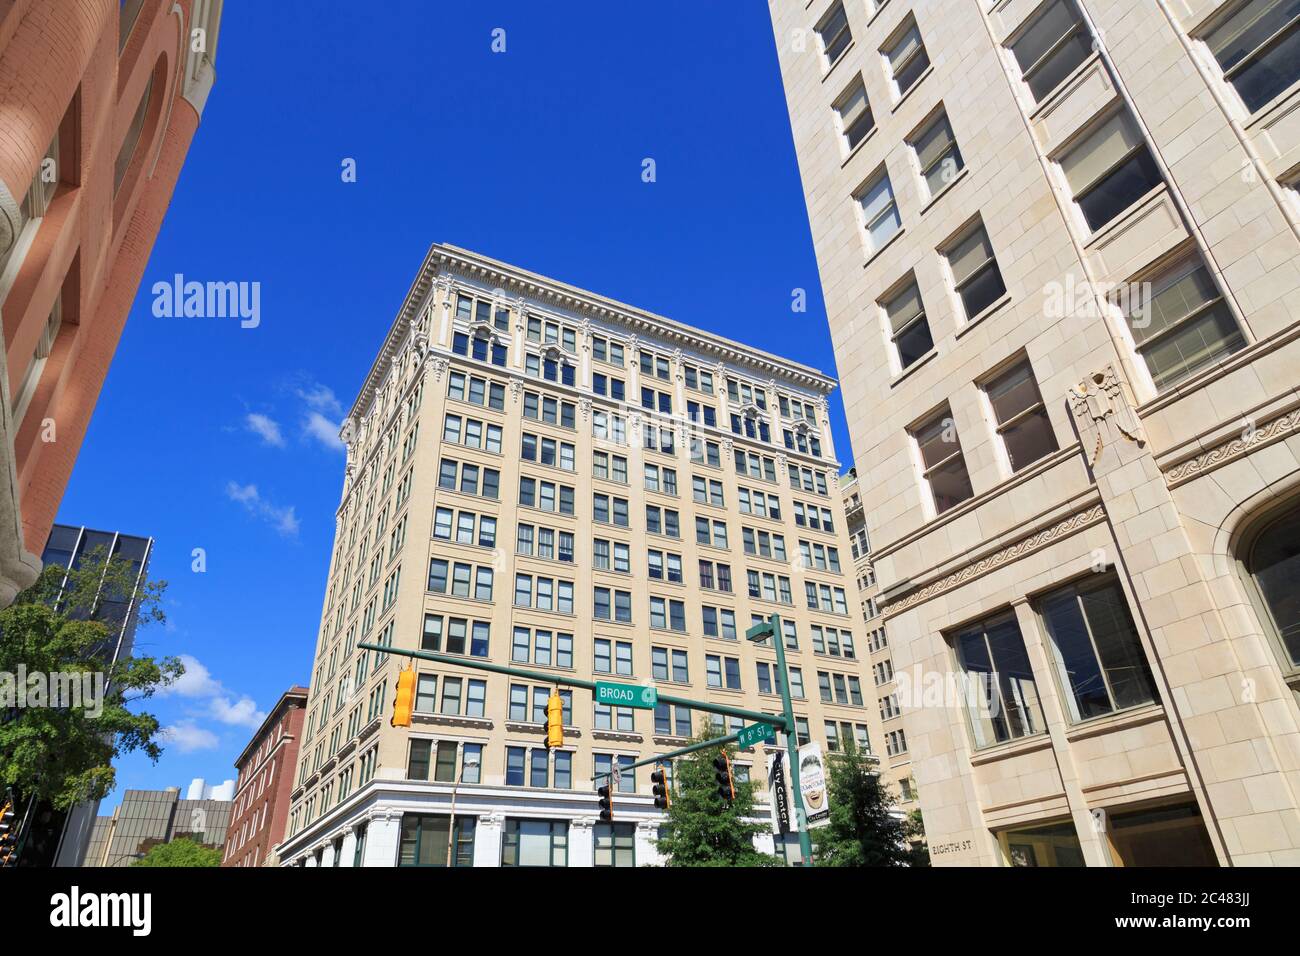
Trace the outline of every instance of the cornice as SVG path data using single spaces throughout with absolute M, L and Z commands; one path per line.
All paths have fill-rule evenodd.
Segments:
M 880 607 L 881 616 L 887 620 L 913 607 L 985 575 L 1009 563 L 1042 549 L 1060 539 L 1105 520 L 1104 506 L 1098 502 L 1086 508 L 1004 546 L 954 571 L 905 592 Z
M 824 396 L 835 390 L 837 380 L 816 369 L 634 307 L 457 247 L 435 243 L 430 248 L 402 303 L 349 414 L 358 417 L 369 404 L 374 392 L 387 374 L 392 362 L 435 281 L 446 283 L 452 277 L 485 284 L 500 291 L 502 298 L 515 298 L 568 311 L 579 321 L 601 320 L 626 330 L 633 339 L 642 334 L 652 334 L 659 343 L 689 347 L 703 357 L 733 365 L 736 371 L 769 378 L 775 376 Z

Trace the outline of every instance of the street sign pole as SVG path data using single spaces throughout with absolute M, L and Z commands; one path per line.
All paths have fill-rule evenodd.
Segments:
M 800 849 L 803 865 L 810 867 L 814 866 L 810 834 L 800 783 L 797 736 L 790 693 L 790 686 L 784 646 L 784 637 L 780 614 L 773 614 L 770 619 L 780 678 L 780 687 L 784 718 L 786 723 L 787 749 L 789 764 L 788 782 L 793 796 Z

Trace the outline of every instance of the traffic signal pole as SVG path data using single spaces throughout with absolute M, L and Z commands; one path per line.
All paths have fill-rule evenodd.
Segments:
M 782 622 L 778 613 L 770 617 L 771 638 L 776 650 L 777 664 L 781 678 L 780 685 L 783 713 L 786 725 L 786 739 L 789 764 L 789 785 L 792 792 L 796 816 L 796 823 L 803 866 L 814 866 L 811 842 L 805 806 L 803 801 L 799 777 L 798 748 L 785 652 Z

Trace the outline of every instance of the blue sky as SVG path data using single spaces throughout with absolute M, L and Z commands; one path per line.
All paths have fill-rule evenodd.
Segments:
M 460 245 L 833 372 L 834 362 L 765 2 L 704 0 L 653 4 L 426 3 L 227 3 L 218 48 L 217 78 L 61 507 L 60 521 L 156 537 L 152 576 L 167 580 L 168 626 L 139 631 L 140 653 L 188 655 L 195 663 L 183 689 L 150 702 L 173 736 L 159 764 L 131 756 L 120 763 L 114 805 L 123 788 L 185 786 L 195 775 L 222 781 L 262 715 L 289 685 L 309 679 L 344 463 L 336 432 L 431 241 Z M 259 282 L 261 324 L 245 330 L 236 319 L 155 318 L 150 288 L 178 273 L 192 280 Z M 849 458 L 842 410 L 832 398 L 837 449 Z M 807 292 L 807 313 L 791 312 L 794 289 Z M 194 548 L 205 549 L 206 572 L 191 571 Z M 357 182 L 342 182 L 342 162 L 356 161 Z M 655 160 L 657 182 L 641 181 L 645 158 Z M 505 53 L 490 49 L 497 28 L 505 31 Z

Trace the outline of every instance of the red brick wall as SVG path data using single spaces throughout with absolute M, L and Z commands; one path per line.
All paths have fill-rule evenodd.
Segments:
M 249 747 L 249 760 L 236 768 L 239 772 L 239 788 L 236 793 L 236 813 L 228 830 L 227 850 L 221 865 L 226 867 L 263 865 L 274 846 L 284 839 L 299 748 L 305 716 L 305 701 L 293 702 L 279 721 Z M 262 742 L 267 737 L 286 740 L 273 757 L 274 769 L 270 785 L 256 798 L 249 800 L 247 807 L 243 806 L 243 789 L 254 784 L 262 768 L 253 765 Z M 269 808 L 258 830 L 239 843 L 239 836 L 246 822 L 256 815 L 260 819 L 264 805 Z
M 192 0 L 179 0 L 182 16 L 172 11 L 172 0 L 147 0 L 118 58 L 118 3 L 113 0 L 20 0 L 0 3 L 0 177 L 13 197 L 21 201 L 75 96 L 77 104 L 73 149 L 61 134 L 61 153 L 75 157 L 75 163 L 61 163 L 60 186 L 0 310 L 10 388 L 18 388 L 59 290 L 67 287 L 75 299 L 64 303 L 65 322 L 14 442 L 26 548 L 41 553 L 198 122 L 198 115 L 180 92 Z M 158 106 L 151 111 L 119 193 L 114 197 L 114 162 L 151 74 Z M 44 419 L 53 420 L 55 441 L 43 441 Z

